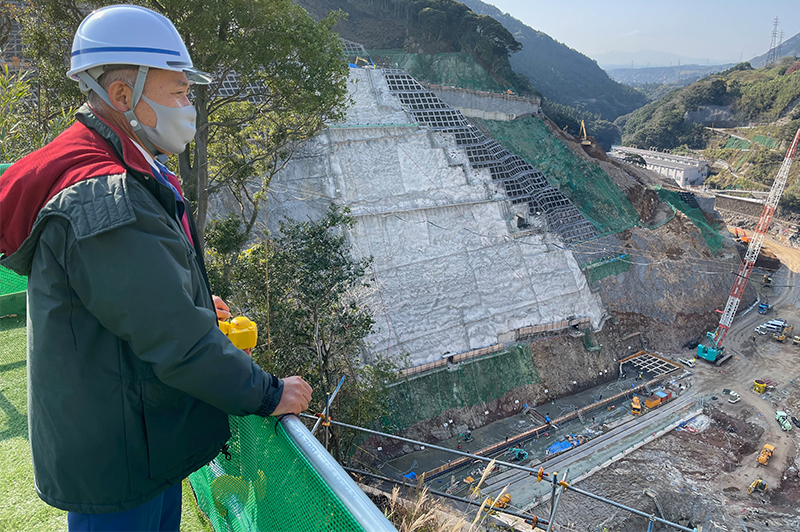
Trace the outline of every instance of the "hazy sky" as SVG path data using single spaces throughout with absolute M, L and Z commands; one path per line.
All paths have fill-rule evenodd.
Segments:
M 561 1 L 521 0 L 484 0 L 517 19 L 592 58 L 613 51 L 634 52 L 644 50 L 671 52 L 683 56 L 729 62 L 736 62 L 766 53 L 769 48 L 774 17 L 778 16 L 785 41 L 800 32 L 800 0 L 677 0 L 663 1 L 641 0 L 575 0 Z

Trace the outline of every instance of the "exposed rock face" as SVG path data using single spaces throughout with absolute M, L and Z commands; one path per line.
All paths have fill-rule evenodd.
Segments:
M 697 229 L 678 212 L 675 218 L 657 230 L 633 229 L 621 235 L 620 245 L 630 253 L 631 265 L 628 271 L 598 281 L 599 292 L 608 309 L 623 320 L 639 324 L 651 339 L 651 348 L 661 350 L 676 350 L 688 340 L 699 337 L 707 330 L 716 326 L 715 309 L 724 307 L 741 260 L 730 240 L 716 258 L 711 254 Z M 746 308 L 754 299 L 754 292 L 747 292 L 740 308 Z

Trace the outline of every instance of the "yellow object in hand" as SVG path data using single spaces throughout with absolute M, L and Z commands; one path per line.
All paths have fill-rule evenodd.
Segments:
M 218 323 L 221 330 L 231 341 L 236 348 L 244 350 L 253 348 L 256 344 L 257 340 L 257 328 L 256 323 L 243 316 L 239 316 L 229 321 L 219 321 Z

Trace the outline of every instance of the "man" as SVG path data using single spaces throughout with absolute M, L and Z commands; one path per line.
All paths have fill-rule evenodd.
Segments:
M 215 457 L 230 437 L 227 414 L 273 416 L 306 410 L 312 390 L 299 376 L 280 380 L 262 371 L 247 354 L 235 348 L 219 329 L 197 238 L 176 177 L 155 157 L 182 151 L 194 136 L 194 110 L 186 96 L 191 83 L 208 83 L 209 77 L 195 70 L 180 36 L 168 19 L 142 7 L 119 5 L 101 9 L 87 16 L 76 33 L 69 76 L 80 82 L 90 101 L 76 115 L 77 122 L 49 145 L 18 161 L 0 179 L 0 263 L 28 277 L 28 331 L 29 427 L 36 491 L 46 503 L 68 511 L 69 530 L 179 530 L 182 479 Z

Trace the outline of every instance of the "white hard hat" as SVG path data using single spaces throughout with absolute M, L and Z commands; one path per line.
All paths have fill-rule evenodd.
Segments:
M 162 15 L 144 7 L 133 5 L 113 5 L 98 9 L 87 16 L 80 25 L 74 38 L 71 56 L 71 67 L 67 76 L 79 82 L 81 72 L 86 72 L 95 80 L 109 67 L 131 65 L 185 72 L 191 82 L 202 84 L 210 83 L 210 76 L 193 68 L 193 64 L 181 37 L 170 20 Z

